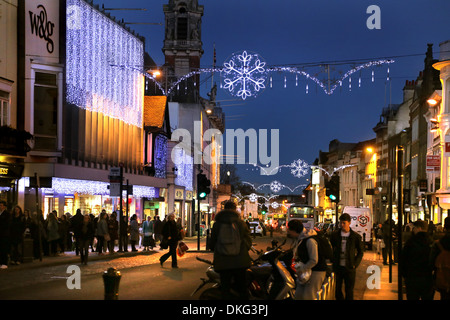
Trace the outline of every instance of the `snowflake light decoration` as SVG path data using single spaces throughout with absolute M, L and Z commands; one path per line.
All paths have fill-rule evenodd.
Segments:
M 300 178 L 306 175 L 307 174 L 310 167 L 310 165 L 304 161 L 300 159 L 298 159 L 291 163 L 291 174 L 298 178 Z
M 258 198 L 258 195 L 254 193 L 253 193 L 249 195 L 249 200 L 252 202 L 256 202 Z
M 265 68 L 266 63 L 259 55 L 252 53 L 250 54 L 244 51 L 240 54 L 233 54 L 229 60 L 224 63 L 224 67 L 222 71 L 225 75 L 223 88 L 228 90 L 232 95 L 239 97 L 244 100 L 249 97 L 255 97 L 263 89 L 265 89 L 266 74 L 267 72 Z
M 278 181 L 273 181 L 272 183 L 271 181 L 270 187 L 271 191 L 275 193 L 280 191 L 284 186 Z
M 275 209 L 279 208 L 280 204 L 279 206 L 279 203 L 275 202 L 272 202 L 271 205 L 272 208 Z

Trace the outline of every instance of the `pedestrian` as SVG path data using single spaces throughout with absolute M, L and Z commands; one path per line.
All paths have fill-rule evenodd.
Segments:
M 155 245 L 153 237 L 154 229 L 154 220 L 151 220 L 151 216 L 149 215 L 146 220 L 143 224 L 143 231 L 144 237 L 143 241 L 144 251 L 152 250 Z
M 130 219 L 130 242 L 132 249 L 131 251 L 134 252 L 139 251 L 136 249 L 136 245 L 139 241 L 139 235 L 140 237 L 139 230 L 139 225 L 137 221 L 137 217 L 134 213 Z
M 24 209 L 23 211 L 24 219 L 25 228 L 25 232 L 27 232 L 31 234 L 31 230 L 33 227 L 32 217 L 30 211 L 28 209 Z
M 87 265 L 89 253 L 89 247 L 91 243 L 94 236 L 94 229 L 93 222 L 88 214 L 87 214 L 83 216 L 83 222 L 81 228 L 81 230 L 79 236 L 80 253 L 81 259 L 81 263 Z
M 119 238 L 120 236 L 119 243 L 119 252 L 128 252 L 128 245 L 129 227 L 126 215 L 125 217 L 124 215 L 122 218 L 122 223 L 119 224 Z
M 104 250 L 106 253 L 106 248 L 107 242 L 110 238 L 109 233 L 107 221 L 107 214 L 105 210 L 101 211 L 97 226 L 97 249 L 98 255 L 102 255 Z
M 450 267 L 449 263 L 450 247 L 450 217 L 446 217 L 444 220 L 444 224 L 443 228 L 444 234 L 439 240 L 435 240 L 431 248 L 430 257 L 430 263 L 433 270 L 433 274 L 434 284 L 436 289 L 440 294 L 441 300 L 450 300 Z M 441 263 L 440 261 L 441 266 L 437 267 L 437 263 L 438 257 L 442 258 Z
M 10 259 L 11 264 L 18 265 L 22 262 L 22 254 L 20 248 L 23 243 L 24 234 L 25 230 L 25 225 L 24 216 L 22 210 L 20 206 L 15 206 L 13 212 L 10 228 L 10 242 L 11 246 Z
M 295 239 L 293 254 L 293 260 L 297 273 L 295 299 L 298 300 L 314 300 L 324 281 L 326 276 L 327 266 L 324 256 L 319 250 L 319 245 L 314 236 L 318 236 L 315 230 L 305 228 L 300 220 L 289 220 L 287 231 L 288 237 Z
M 391 228 L 391 223 L 392 225 L 392 231 L 393 233 L 394 222 L 393 220 L 389 220 L 387 219 L 382 225 L 381 229 L 382 231 L 382 239 L 384 243 L 384 245 L 382 248 L 383 265 L 388 265 L 388 254 L 390 254 L 389 258 L 392 262 L 392 253 L 390 253 L 392 245 Z
M 79 253 L 79 239 L 81 231 L 82 224 L 84 219 L 80 209 L 76 209 L 76 213 L 72 218 L 71 216 L 70 225 L 71 230 L 73 233 L 75 244 L 75 250 L 77 256 Z
M 115 212 L 113 212 L 109 218 L 108 221 L 108 228 L 110 239 L 108 242 L 108 249 L 111 255 L 115 252 L 115 243 L 119 238 L 118 231 L 119 233 L 119 224 L 117 220 L 117 216 Z
M 172 259 L 172 268 L 178 268 L 177 261 L 177 254 L 176 252 L 180 235 L 175 221 L 175 215 L 172 213 L 167 216 L 168 219 L 166 223 L 164 224 L 162 232 L 163 240 L 161 241 L 167 241 L 168 246 L 170 251 L 159 258 L 161 266 L 163 266 L 163 264 L 170 256 Z
M 60 219 L 59 220 L 59 231 L 60 239 L 59 243 L 61 250 L 62 253 L 64 253 L 68 247 L 68 239 L 70 236 L 69 230 L 70 228 L 70 223 L 67 218 L 66 215 L 62 215 Z
M 46 253 L 42 250 L 45 249 L 45 245 L 47 244 L 47 231 L 45 227 L 45 222 L 41 208 L 40 210 L 39 208 L 37 213 L 35 212 L 33 216 L 34 221 L 35 219 L 36 231 L 36 237 L 37 238 L 33 239 L 34 257 L 37 259 L 41 259 L 43 254 L 45 254 Z
M 154 218 L 154 228 L 155 238 L 155 242 L 159 242 L 161 245 L 162 235 L 162 228 L 163 226 L 161 221 L 159 215 L 156 215 Z
M 435 226 L 433 221 L 430 220 L 428 226 L 428 233 L 431 239 L 433 239 L 436 231 L 436 226 Z
M 222 294 L 224 299 L 232 299 L 231 287 L 233 282 L 236 286 L 235 288 L 240 299 L 248 299 L 248 294 L 246 284 L 246 271 L 251 265 L 251 259 L 249 253 L 252 245 L 252 241 L 249 229 L 236 210 L 236 203 L 229 201 L 224 204 L 224 210 L 220 211 L 215 217 L 215 222 L 212 229 L 210 246 L 212 251 L 214 251 L 214 270 L 219 273 L 220 277 Z
M 56 256 L 57 254 L 57 249 L 60 236 L 59 235 L 59 224 L 57 218 L 57 214 L 56 210 L 54 210 L 48 214 L 47 221 L 47 230 L 48 238 L 47 240 L 50 246 L 50 255 L 52 256 Z
M 353 295 L 356 273 L 356 269 L 362 261 L 364 248 L 361 236 L 350 228 L 351 218 L 349 214 L 345 213 L 339 217 L 339 228 L 331 233 L 330 241 L 333 248 L 333 267 L 336 277 L 336 281 L 335 294 L 336 300 L 344 300 L 344 295 L 342 291 L 342 284 L 345 283 L 345 300 L 353 300 Z
M 7 209 L 7 205 L 5 201 L 0 201 L 0 269 L 8 269 L 8 257 L 10 250 L 10 230 L 11 218 L 10 214 Z
M 405 278 L 406 294 L 408 300 L 433 300 L 434 292 L 433 286 L 432 271 L 430 260 L 431 245 L 432 243 L 431 238 L 427 232 L 428 224 L 422 220 L 417 220 L 413 225 L 412 234 L 406 243 L 401 252 L 399 263 L 399 270 L 403 278 Z

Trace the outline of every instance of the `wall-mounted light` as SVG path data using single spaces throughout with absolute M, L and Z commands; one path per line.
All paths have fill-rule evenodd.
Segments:
M 441 90 L 438 90 L 434 91 L 427 101 L 427 102 L 431 108 L 437 105 L 441 102 L 442 98 L 442 95 Z

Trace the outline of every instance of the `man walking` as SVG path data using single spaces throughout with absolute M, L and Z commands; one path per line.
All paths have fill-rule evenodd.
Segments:
M 345 213 L 339 217 L 339 228 L 333 232 L 330 239 L 333 249 L 333 269 L 336 275 L 336 293 L 335 291 L 336 300 L 343 300 L 344 296 L 342 290 L 342 283 L 345 283 L 345 300 L 353 300 L 353 295 L 356 273 L 356 269 L 362 261 L 364 249 L 361 236 L 350 228 L 351 218 L 349 214 Z
M 161 256 L 159 260 L 162 267 L 165 261 L 170 257 L 172 258 L 172 268 L 176 269 L 178 268 L 177 261 L 177 255 L 176 251 L 178 246 L 178 242 L 180 239 L 180 235 L 175 220 L 175 215 L 172 213 L 168 215 L 168 221 L 164 224 L 162 232 L 164 242 L 167 241 L 169 248 L 169 252 Z
M 216 215 L 211 235 L 211 250 L 214 251 L 214 269 L 220 274 L 221 288 L 224 299 L 232 299 L 231 288 L 233 281 L 240 299 L 248 299 L 246 283 L 246 270 L 251 264 L 251 259 L 249 253 L 252 243 L 250 232 L 246 224 L 240 217 L 236 210 L 236 205 L 230 201 L 225 204 L 224 209 Z

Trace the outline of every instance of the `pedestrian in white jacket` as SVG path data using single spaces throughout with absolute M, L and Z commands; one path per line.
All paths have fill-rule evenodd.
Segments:
M 314 300 L 324 281 L 326 276 L 326 262 L 319 254 L 319 248 L 317 240 L 314 238 L 318 234 L 313 230 L 304 228 L 302 222 L 299 220 L 291 220 L 288 224 L 288 235 L 295 239 L 293 255 L 293 261 L 298 274 L 295 298 L 297 300 Z

